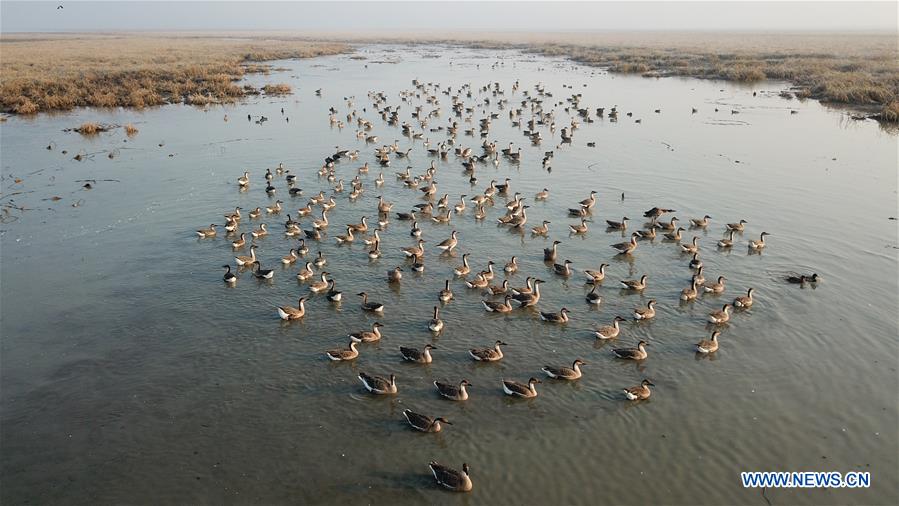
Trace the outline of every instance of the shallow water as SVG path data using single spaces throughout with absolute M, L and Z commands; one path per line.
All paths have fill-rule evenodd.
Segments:
M 528 55 L 435 47 L 361 47 L 365 61 L 342 56 L 276 63 L 290 70 L 250 78 L 253 83 L 290 81 L 296 94 L 205 110 L 180 105 L 140 111 L 81 110 L 67 114 L 11 119 L 2 125 L 3 203 L 15 203 L 0 227 L 2 254 L 2 408 L 0 434 L 3 503 L 250 503 L 699 504 L 890 504 L 897 503 L 897 227 L 897 139 L 871 122 L 854 122 L 815 103 L 779 99 L 782 82 L 747 87 L 723 82 L 622 76 Z M 580 125 L 571 144 L 556 149 L 551 172 L 541 169 L 540 158 L 559 144 L 559 131 L 534 148 L 509 121 L 507 107 L 493 123 L 489 138 L 522 146 L 522 163 L 481 166 L 473 189 L 455 157 L 438 162 L 437 185 L 454 202 L 508 176 L 528 200 L 530 224 L 553 221 L 548 240 L 496 227 L 499 205 L 479 224 L 471 206 L 448 226 L 422 222 L 428 250 L 424 274 L 407 273 L 399 287 L 387 286 L 385 271 L 404 262 L 399 247 L 412 245 L 407 222 L 393 220 L 382 234 L 384 257 L 370 263 L 361 244 L 338 248 L 332 237 L 365 214 L 373 220 L 379 193 L 403 212 L 422 200 L 392 177 L 407 164 L 394 160 L 379 191 L 372 147 L 394 141 L 414 148 L 410 164 L 419 175 L 431 162 L 419 141 L 412 142 L 374 113 L 367 91 L 384 91 L 406 122 L 414 105 L 397 97 L 415 79 L 447 86 L 500 84 L 512 108 L 539 82 L 546 86 L 545 109 L 577 92 L 588 108 L 616 106 L 635 116 Z M 309 248 L 323 251 L 345 300 L 338 308 L 316 295 L 303 322 L 281 323 L 274 310 L 308 291 L 290 268 L 275 265 L 293 244 L 279 233 L 282 221 L 329 183 L 315 172 L 337 145 L 362 151 L 359 160 L 336 165 L 347 186 L 363 161 L 371 162 L 364 196 L 354 203 L 338 194 L 328 238 Z M 448 327 L 435 339 L 425 328 L 438 293 L 465 251 L 476 270 L 518 255 L 521 271 L 508 279 L 516 287 L 530 274 L 546 280 L 541 310 L 572 309 L 567 326 L 548 325 L 526 310 L 502 317 L 483 313 L 480 294 L 454 281 L 455 298 L 441 313 Z M 603 219 L 637 218 L 652 206 L 672 207 L 682 220 L 709 213 L 714 221 L 700 236 L 706 277 L 728 276 L 727 293 L 680 305 L 677 294 L 689 283 L 688 257 L 661 239 L 642 243 L 631 259 L 616 258 L 608 245 L 624 240 L 620 232 L 605 232 Z M 198 240 L 192 230 L 222 221 L 228 210 L 269 205 L 261 174 L 281 161 L 297 175 L 305 197 L 288 197 L 284 180 L 275 180 L 286 209 L 280 217 L 263 217 L 274 233 L 258 242 L 263 265 L 277 270 L 273 282 L 259 282 L 245 272 L 234 289 L 222 284 L 220 265 L 234 261 L 229 238 Z M 738 473 L 750 470 L 870 470 L 872 488 L 827 490 L 742 489 Z M 362 348 L 356 363 L 330 363 L 321 353 L 377 320 L 361 312 L 354 294 L 362 289 L 387 305 L 383 341 Z M 537 399 L 517 402 L 503 397 L 499 379 L 538 377 L 543 364 L 566 365 L 578 356 L 588 362 L 584 378 L 573 384 L 544 381 Z M 542 249 L 555 237 L 577 270 L 610 263 L 599 309 L 586 305 L 582 274 L 563 281 L 542 263 Z M 727 325 L 714 358 L 696 358 L 691 345 L 708 335 L 704 315 L 755 286 L 756 304 Z M 626 323 L 617 342 L 597 342 L 588 330 L 652 299 L 657 298 L 659 315 L 651 323 Z M 471 468 L 476 490 L 463 496 L 437 491 L 427 470 L 429 460 Z M 349 95 L 380 139 L 374 146 L 355 138 L 356 127 L 328 128 L 328 107 L 335 106 L 344 118 Z M 587 237 L 568 237 L 566 211 L 593 189 L 600 193 Z M 382 399 L 365 393 L 355 376 L 359 371 L 398 375 L 399 395 Z M 141 133 L 127 141 L 121 129 L 89 139 L 62 131 L 88 120 L 136 125 Z M 437 436 L 410 432 L 401 415 L 406 407 L 454 422 Z M 474 385 L 466 404 L 440 400 L 430 382 L 466 378 Z M 474 364 L 464 350 L 491 344 L 500 335 L 510 344 L 499 364 Z M 608 351 L 643 339 L 653 343 L 643 364 L 616 361 Z M 739 248 L 715 251 L 724 222 L 749 221 Z M 401 363 L 397 347 L 437 345 L 430 366 Z M 624 402 L 620 391 L 646 377 L 657 385 L 649 402 Z M 787 285 L 780 278 L 789 271 L 822 274 L 819 286 Z M 458 229 L 461 245 L 452 258 L 437 255 L 433 246 Z M 644 294 L 621 293 L 616 281 L 650 274 Z M 744 241 L 770 231 L 765 253 L 748 256 Z M 443 113 L 431 126 L 451 120 L 450 96 L 439 95 Z M 252 188 L 238 193 L 234 179 L 250 169 Z M 480 138 L 462 136 L 476 115 L 456 144 L 478 148 Z M 548 186 L 550 200 L 533 203 L 532 194 Z M 558 105 L 555 122 L 565 126 L 569 115 Z M 80 189 L 86 179 L 98 180 L 91 191 Z M 446 133 L 426 132 L 435 145 Z M 245 115 L 270 117 L 260 126 Z M 258 223 L 244 218 L 244 232 Z

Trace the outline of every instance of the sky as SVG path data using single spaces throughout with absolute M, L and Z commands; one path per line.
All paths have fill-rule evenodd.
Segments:
M 825 31 L 829 30 L 876 31 L 897 31 L 898 1 L 872 2 L 799 1 L 793 2 L 713 1 L 692 2 L 670 1 L 546 2 L 376 2 L 199 1 L 189 2 L 141 1 L 17 1 L 1 0 L 0 5 L 0 32 L 35 32 L 183 30 L 252 30 L 337 31 L 455 30 L 478 31 L 697 30 Z

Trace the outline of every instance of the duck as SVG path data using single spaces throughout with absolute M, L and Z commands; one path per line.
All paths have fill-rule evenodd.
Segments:
M 699 257 L 699 253 L 693 253 L 693 255 L 690 262 L 689 263 L 689 268 L 694 269 L 699 269 L 703 267 L 703 264 Z
M 290 265 L 294 263 L 298 259 L 298 255 L 295 249 L 290 249 L 288 255 L 284 256 L 281 260 L 282 264 L 286 265 Z
M 683 238 L 681 233 L 685 230 L 683 227 L 679 227 L 673 232 L 668 232 L 664 234 L 665 239 L 672 241 L 679 241 Z
M 708 319 L 709 322 L 715 324 L 722 324 L 728 322 L 730 318 L 729 310 L 732 308 L 731 304 L 724 304 L 721 310 L 717 310 L 710 313 L 709 312 Z
M 532 234 L 542 236 L 546 236 L 548 233 L 548 225 L 552 223 L 546 220 L 543 220 L 542 224 L 538 226 L 532 227 L 531 230 Z
M 452 425 L 448 420 L 442 417 L 433 418 L 428 416 L 413 412 L 411 409 L 404 409 L 403 414 L 410 426 L 416 430 L 423 432 L 432 433 L 440 432 L 442 429 L 442 424 Z
M 329 222 L 327 216 L 328 209 L 322 209 L 321 218 L 313 221 L 312 224 L 313 229 L 321 231 L 325 229 L 329 226 Z
M 501 360 L 504 356 L 500 346 L 504 346 L 508 344 L 500 340 L 497 340 L 492 348 L 473 348 L 469 349 L 469 354 L 473 359 L 477 361 L 492 362 Z
M 571 272 L 570 266 L 573 262 L 566 259 L 563 264 L 553 264 L 553 270 L 555 274 L 567 277 L 571 275 L 572 271 Z
M 611 245 L 612 248 L 618 250 L 618 254 L 631 254 L 637 247 L 637 240 L 638 234 L 633 233 L 629 242 L 618 243 Z
M 557 254 L 557 247 L 562 241 L 554 240 L 552 244 L 549 248 L 544 248 L 544 261 L 555 261 Z
M 309 250 L 309 249 L 305 242 L 305 239 L 300 239 L 297 246 L 295 250 L 297 254 L 303 256 L 307 254 Z
M 697 236 L 694 236 L 690 244 L 681 244 L 680 246 L 683 253 L 691 253 L 696 254 L 699 250 L 699 246 L 698 242 L 699 240 Z
M 266 236 L 268 233 L 267 228 L 265 223 L 261 223 L 257 229 L 252 231 L 251 233 L 252 237 L 257 238 Z
M 716 245 L 720 248 L 731 248 L 734 244 L 734 237 L 737 231 L 732 230 L 728 230 L 728 238 L 719 240 Z
M 611 325 L 601 326 L 595 329 L 594 334 L 598 339 L 605 340 L 617 338 L 620 333 L 620 328 L 619 323 L 627 320 L 620 316 L 616 316 L 612 321 Z
M 453 271 L 456 276 L 464 276 L 470 273 L 471 269 L 468 260 L 469 255 L 470 254 L 466 253 L 462 255 L 462 266 L 456 267 Z
M 537 392 L 535 386 L 536 384 L 541 383 L 541 381 L 533 377 L 528 380 L 527 384 L 525 384 L 510 380 L 502 379 L 503 390 L 507 395 L 515 397 L 526 398 L 533 398 L 537 396 Z
M 451 233 L 451 237 L 439 243 L 436 247 L 441 250 L 445 253 L 451 252 L 458 244 L 457 233 L 454 229 Z
M 356 359 L 359 355 L 359 352 L 356 347 L 357 343 L 351 340 L 349 343 L 348 348 L 342 349 L 335 349 L 326 351 L 326 356 L 333 361 L 348 361 Z
M 695 277 L 697 285 L 704 285 L 705 283 L 705 278 L 703 273 L 704 269 L 704 268 L 701 264 L 696 270 Z
M 518 271 L 518 265 L 516 256 L 512 256 L 510 261 L 504 265 L 504 272 L 509 274 L 513 274 Z
M 312 283 L 309 286 L 310 291 L 314 293 L 319 293 L 324 291 L 328 289 L 330 285 L 326 277 L 330 274 L 327 272 L 321 272 L 319 280 Z
M 734 307 L 739 308 L 746 309 L 752 306 L 753 302 L 754 302 L 753 298 L 754 288 L 749 288 L 745 296 L 740 296 L 735 298 L 733 302 Z
M 680 296 L 680 300 L 684 301 L 688 301 L 695 300 L 699 294 L 697 276 L 693 275 L 691 281 L 690 287 L 683 289 Z
M 726 229 L 738 232 L 743 232 L 745 229 L 745 225 L 749 223 L 745 220 L 741 219 L 738 223 L 730 223 L 726 224 Z
M 340 302 L 342 299 L 342 293 L 336 289 L 336 283 L 332 278 L 327 282 L 329 283 L 328 290 L 326 297 L 329 301 L 334 302 Z
M 399 282 L 402 278 L 402 273 L 403 271 L 402 267 L 398 266 L 393 269 L 394 270 L 387 271 L 387 279 L 389 283 L 395 283 Z
M 460 197 L 460 202 L 455 205 L 453 210 L 457 213 L 463 213 L 466 208 L 465 197 L 468 195 L 462 194 Z
M 632 387 L 624 389 L 625 396 L 629 400 L 643 400 L 647 399 L 651 396 L 651 392 L 648 386 L 656 386 L 651 381 L 644 379 L 639 386 Z
M 413 210 L 408 213 L 396 212 L 395 214 L 397 219 L 401 221 L 416 221 L 416 211 Z
M 613 353 L 617 358 L 633 360 L 643 360 L 647 358 L 648 354 L 644 348 L 650 344 L 640 339 L 636 348 L 617 348 L 612 350 Z
M 706 228 L 710 224 L 711 216 L 707 215 L 700 219 L 690 219 L 691 226 L 699 228 Z
M 717 331 L 713 331 L 710 338 L 702 340 L 698 343 L 695 346 L 696 351 L 700 353 L 705 354 L 713 353 L 717 351 L 719 347 L 718 338 L 722 332 L 715 330 Z
M 257 279 L 273 279 L 274 270 L 270 269 L 263 269 L 260 262 L 257 259 L 253 264 L 254 268 L 253 273 Z
M 353 341 L 359 343 L 363 342 L 367 343 L 376 342 L 380 340 L 382 336 L 380 330 L 384 326 L 379 322 L 375 322 L 372 326 L 370 331 L 361 331 L 349 334 L 348 337 Z
M 784 278 L 788 283 L 797 284 L 813 283 L 817 283 L 821 279 L 819 275 L 814 272 L 811 276 L 803 275 L 789 275 Z
M 436 347 L 430 344 L 426 344 L 422 350 L 414 348 L 400 346 L 400 352 L 404 360 L 417 363 L 430 364 L 433 360 L 429 350 L 437 349 Z
M 500 303 L 486 300 L 481 300 L 482 304 L 487 312 L 508 313 L 512 311 L 513 307 L 510 301 L 514 298 L 510 295 L 506 295 L 504 298 L 504 302 Z
M 580 224 L 573 225 L 569 225 L 570 232 L 573 234 L 580 235 L 586 234 L 588 231 L 588 227 L 586 219 L 582 217 Z
M 471 386 L 467 379 L 464 379 L 457 385 L 436 381 L 432 382 L 440 395 L 445 398 L 457 401 L 464 401 L 468 399 L 469 395 L 467 391 L 467 387 Z
M 217 234 L 216 227 L 218 226 L 212 223 L 209 228 L 205 228 L 196 230 L 197 235 L 201 238 L 208 238 L 215 237 Z
M 542 367 L 542 371 L 549 377 L 553 379 L 568 380 L 575 380 L 582 377 L 582 371 L 580 370 L 580 366 L 588 364 L 580 359 L 575 359 L 571 367 L 555 367 L 547 365 Z
M 704 287 L 704 291 L 707 293 L 714 293 L 719 294 L 725 292 L 725 286 L 726 276 L 719 276 L 716 283 L 710 284 L 706 284 Z
M 430 461 L 429 467 L 437 483 L 441 486 L 450 490 L 458 492 L 467 492 L 471 491 L 473 486 L 470 477 L 470 469 L 467 463 L 463 463 L 462 470 L 460 471 L 442 465 L 435 461 Z
M 384 305 L 380 303 L 368 301 L 368 296 L 366 292 L 361 292 L 356 295 L 362 297 L 361 307 L 363 311 L 372 312 L 383 313 L 384 309 Z
M 589 304 L 597 305 L 601 304 L 602 300 L 601 296 L 596 292 L 598 285 L 593 284 L 590 292 L 585 296 L 586 300 Z
M 307 262 L 303 268 L 298 272 L 296 276 L 299 281 L 304 281 L 312 277 L 314 274 L 313 266 L 311 262 Z
M 283 320 L 294 320 L 302 318 L 305 316 L 305 302 L 308 297 L 300 297 L 298 300 L 298 307 L 286 306 L 278 306 L 277 310 L 279 317 Z
M 629 221 L 629 217 L 624 216 L 620 222 L 616 221 L 606 220 L 609 229 L 616 230 L 627 230 L 627 222 Z
M 540 312 L 540 319 L 547 322 L 554 323 L 567 323 L 569 319 L 568 313 L 570 312 L 567 308 L 563 307 L 558 313 L 550 312 Z
M 380 395 L 396 394 L 397 392 L 396 378 L 394 374 L 390 374 L 389 379 L 383 377 L 370 375 L 364 372 L 360 372 L 358 377 L 367 391 L 373 394 Z
M 604 263 L 599 266 L 598 270 L 593 270 L 587 269 L 583 271 L 586 275 L 589 283 L 595 284 L 599 283 L 603 281 L 605 277 L 605 269 L 608 265 Z
M 433 315 L 432 319 L 428 323 L 428 329 L 433 332 L 440 332 L 444 328 L 444 324 L 443 320 L 439 318 L 439 306 L 434 306 L 433 311 Z
M 645 289 L 647 285 L 646 281 L 648 278 L 648 276 L 644 274 L 637 280 L 621 280 L 620 283 L 624 289 L 635 290 L 640 291 Z
M 762 250 L 766 245 L 765 240 L 765 236 L 772 235 L 767 232 L 761 232 L 759 240 L 755 241 L 749 240 L 749 248 L 753 250 Z
M 656 314 L 655 305 L 657 301 L 654 298 L 648 301 L 646 308 L 638 308 L 634 309 L 633 314 L 635 320 L 646 320 L 654 318 Z
M 233 284 L 237 282 L 238 278 L 232 271 L 230 265 L 226 265 L 221 266 L 226 269 L 226 271 L 223 277 L 224 282 L 229 284 Z

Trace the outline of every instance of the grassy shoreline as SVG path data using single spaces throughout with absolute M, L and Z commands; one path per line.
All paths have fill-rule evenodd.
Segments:
M 817 33 L 680 33 L 633 32 L 505 33 L 404 34 L 395 37 L 382 34 L 302 34 L 275 32 L 220 34 L 205 33 L 89 34 L 39 34 L 3 35 L 0 40 L 3 58 L 0 64 L 0 108 L 3 112 L 22 114 L 70 109 L 81 106 L 112 107 L 143 107 L 173 103 L 203 104 L 228 102 L 259 93 L 291 93 L 287 85 L 271 84 L 266 91 L 235 84 L 246 73 L 269 71 L 266 61 L 338 54 L 351 51 L 351 43 L 452 44 L 485 49 L 515 49 L 539 55 L 565 57 L 582 64 L 607 68 L 610 72 L 638 74 L 650 77 L 676 76 L 754 82 L 770 79 L 787 81 L 793 84 L 792 96 L 845 106 L 881 121 L 899 123 L 899 63 L 894 34 Z

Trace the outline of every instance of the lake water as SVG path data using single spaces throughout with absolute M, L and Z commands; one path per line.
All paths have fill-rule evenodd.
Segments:
M 182 105 L 143 110 L 81 110 L 2 123 L 3 201 L 27 210 L 8 209 L 0 226 L 2 246 L 2 503 L 896 504 L 899 408 L 897 407 L 897 136 L 812 102 L 788 101 L 776 95 L 787 86 L 614 75 L 542 56 L 443 47 L 362 46 L 353 60 L 348 55 L 277 63 L 287 70 L 251 77 L 248 82 L 290 82 L 295 93 L 206 110 Z M 397 127 L 386 125 L 366 95 L 383 90 L 403 122 L 423 100 L 400 101 L 414 79 L 456 89 L 470 82 L 469 107 L 490 99 L 487 111 L 499 113 L 488 138 L 504 148 L 512 141 L 522 148 L 522 163 L 477 168 L 478 183 L 473 188 L 453 155 L 437 161 L 439 194 L 448 193 L 453 203 L 508 177 L 529 203 L 529 226 L 551 220 L 549 238 L 511 233 L 495 221 L 503 212 L 501 197 L 486 219 L 476 223 L 471 203 L 450 225 L 423 222 L 427 269 L 420 275 L 407 268 L 400 286 L 387 286 L 386 270 L 404 264 L 400 247 L 413 245 L 407 222 L 393 220 L 382 233 L 383 259 L 368 261 L 363 244 L 338 248 L 333 237 L 364 215 L 375 223 L 377 195 L 395 203 L 397 212 L 421 202 L 420 192 L 404 188 L 393 172 L 402 171 L 407 162 L 394 159 L 381 190 L 373 185 L 379 170 L 373 148 L 398 139 L 402 150 L 412 147 L 412 174 L 422 174 L 433 159 Z M 294 277 L 301 264 L 282 269 L 278 261 L 294 243 L 283 236 L 283 220 L 332 183 L 316 175 L 335 146 L 360 150 L 359 159 L 335 167 L 348 189 L 338 195 L 328 239 L 309 243 L 346 295 L 339 307 L 314 295 L 301 322 L 280 322 L 274 308 L 292 304 L 309 289 Z M 232 289 L 222 282 L 222 264 L 234 262 L 229 238 L 197 240 L 194 230 L 217 222 L 238 204 L 246 210 L 274 202 L 264 193 L 264 170 L 282 164 L 298 176 L 304 197 L 291 197 L 276 175 L 277 197 L 286 202 L 282 216 L 243 221 L 243 232 L 264 221 L 273 233 L 256 243 L 264 267 L 276 268 L 272 282 L 259 282 L 245 271 Z M 683 221 L 709 213 L 714 218 L 708 230 L 684 232 L 685 242 L 700 236 L 706 279 L 727 275 L 727 292 L 682 306 L 678 293 L 690 283 L 689 257 L 659 238 L 642 242 L 632 258 L 616 257 L 609 245 L 625 240 L 620 232 L 605 232 L 604 219 L 632 218 L 631 229 L 643 227 L 642 211 L 665 206 Z M 521 270 L 509 278 L 513 287 L 531 275 L 546 279 L 539 310 L 571 309 L 571 321 L 564 327 L 541 322 L 534 311 L 518 310 L 507 316 L 485 314 L 478 290 L 467 290 L 451 271 L 470 252 L 473 271 L 518 255 Z M 555 104 L 577 92 L 583 107 L 618 107 L 622 116 L 579 126 L 571 145 L 559 146 L 559 129 L 535 147 L 507 117 L 541 82 L 552 97 L 541 97 L 561 129 L 570 114 Z M 740 471 L 871 471 L 870 489 L 742 489 Z M 503 395 L 500 378 L 542 377 L 542 365 L 586 360 L 583 379 L 538 384 L 539 398 L 515 401 Z M 698 359 L 691 345 L 708 336 L 706 313 L 756 288 L 752 310 L 736 314 L 721 335 L 721 348 L 712 358 Z M 383 341 L 364 345 L 355 363 L 331 363 L 322 354 L 376 321 L 385 323 Z M 426 466 L 431 459 L 457 468 L 472 466 L 471 495 L 446 493 L 436 487 Z M 589 330 L 656 298 L 659 316 L 647 323 L 623 323 L 620 338 L 598 342 Z M 357 113 L 372 122 L 376 145 L 357 138 L 355 124 L 329 128 L 328 107 L 348 113 L 344 97 L 354 96 Z M 567 212 L 592 189 L 599 191 L 589 233 L 569 238 Z M 452 116 L 450 95 L 438 94 L 442 116 L 431 118 L 430 128 L 461 122 L 456 145 L 481 149 L 463 130 L 477 127 L 483 108 L 479 104 L 470 124 Z M 359 371 L 397 375 L 400 394 L 372 397 L 355 378 Z M 443 307 L 446 330 L 433 338 L 426 326 L 444 279 L 452 279 L 456 299 Z M 585 303 L 582 269 L 609 263 L 598 309 Z M 89 139 L 64 130 L 88 121 L 136 125 L 140 133 L 128 140 L 121 129 Z M 403 408 L 454 422 L 438 435 L 415 433 L 403 421 Z M 551 274 L 541 252 L 555 238 L 561 240 L 560 259 L 570 259 L 579 273 L 567 280 Z M 465 404 L 440 400 L 430 382 L 462 379 L 474 384 Z M 429 367 L 402 362 L 397 347 L 433 344 L 438 348 Z M 507 341 L 506 358 L 495 364 L 474 364 L 465 351 Z M 746 233 L 731 252 L 716 251 L 725 223 L 748 220 Z M 650 341 L 649 358 L 640 364 L 613 359 L 611 348 Z M 656 386 L 649 401 L 623 400 L 622 389 L 651 377 Z M 382 319 L 361 313 L 355 293 L 364 290 L 388 307 Z M 650 282 L 643 295 L 619 291 L 617 282 L 647 273 Z M 348 200 L 349 182 L 366 160 L 365 192 L 355 203 Z M 819 273 L 818 286 L 789 285 L 781 279 L 788 272 Z M 459 230 L 460 245 L 453 257 L 438 256 L 434 245 Z M 500 98 L 477 90 L 497 81 L 509 100 L 504 110 L 496 109 Z M 771 232 L 760 256 L 747 254 L 746 240 Z M 248 169 L 253 185 L 239 193 L 235 179 Z M 551 173 L 540 167 L 544 151 L 555 150 Z M 546 202 L 533 202 L 534 193 L 547 186 L 552 194 Z M 434 146 L 446 131 L 424 132 Z

